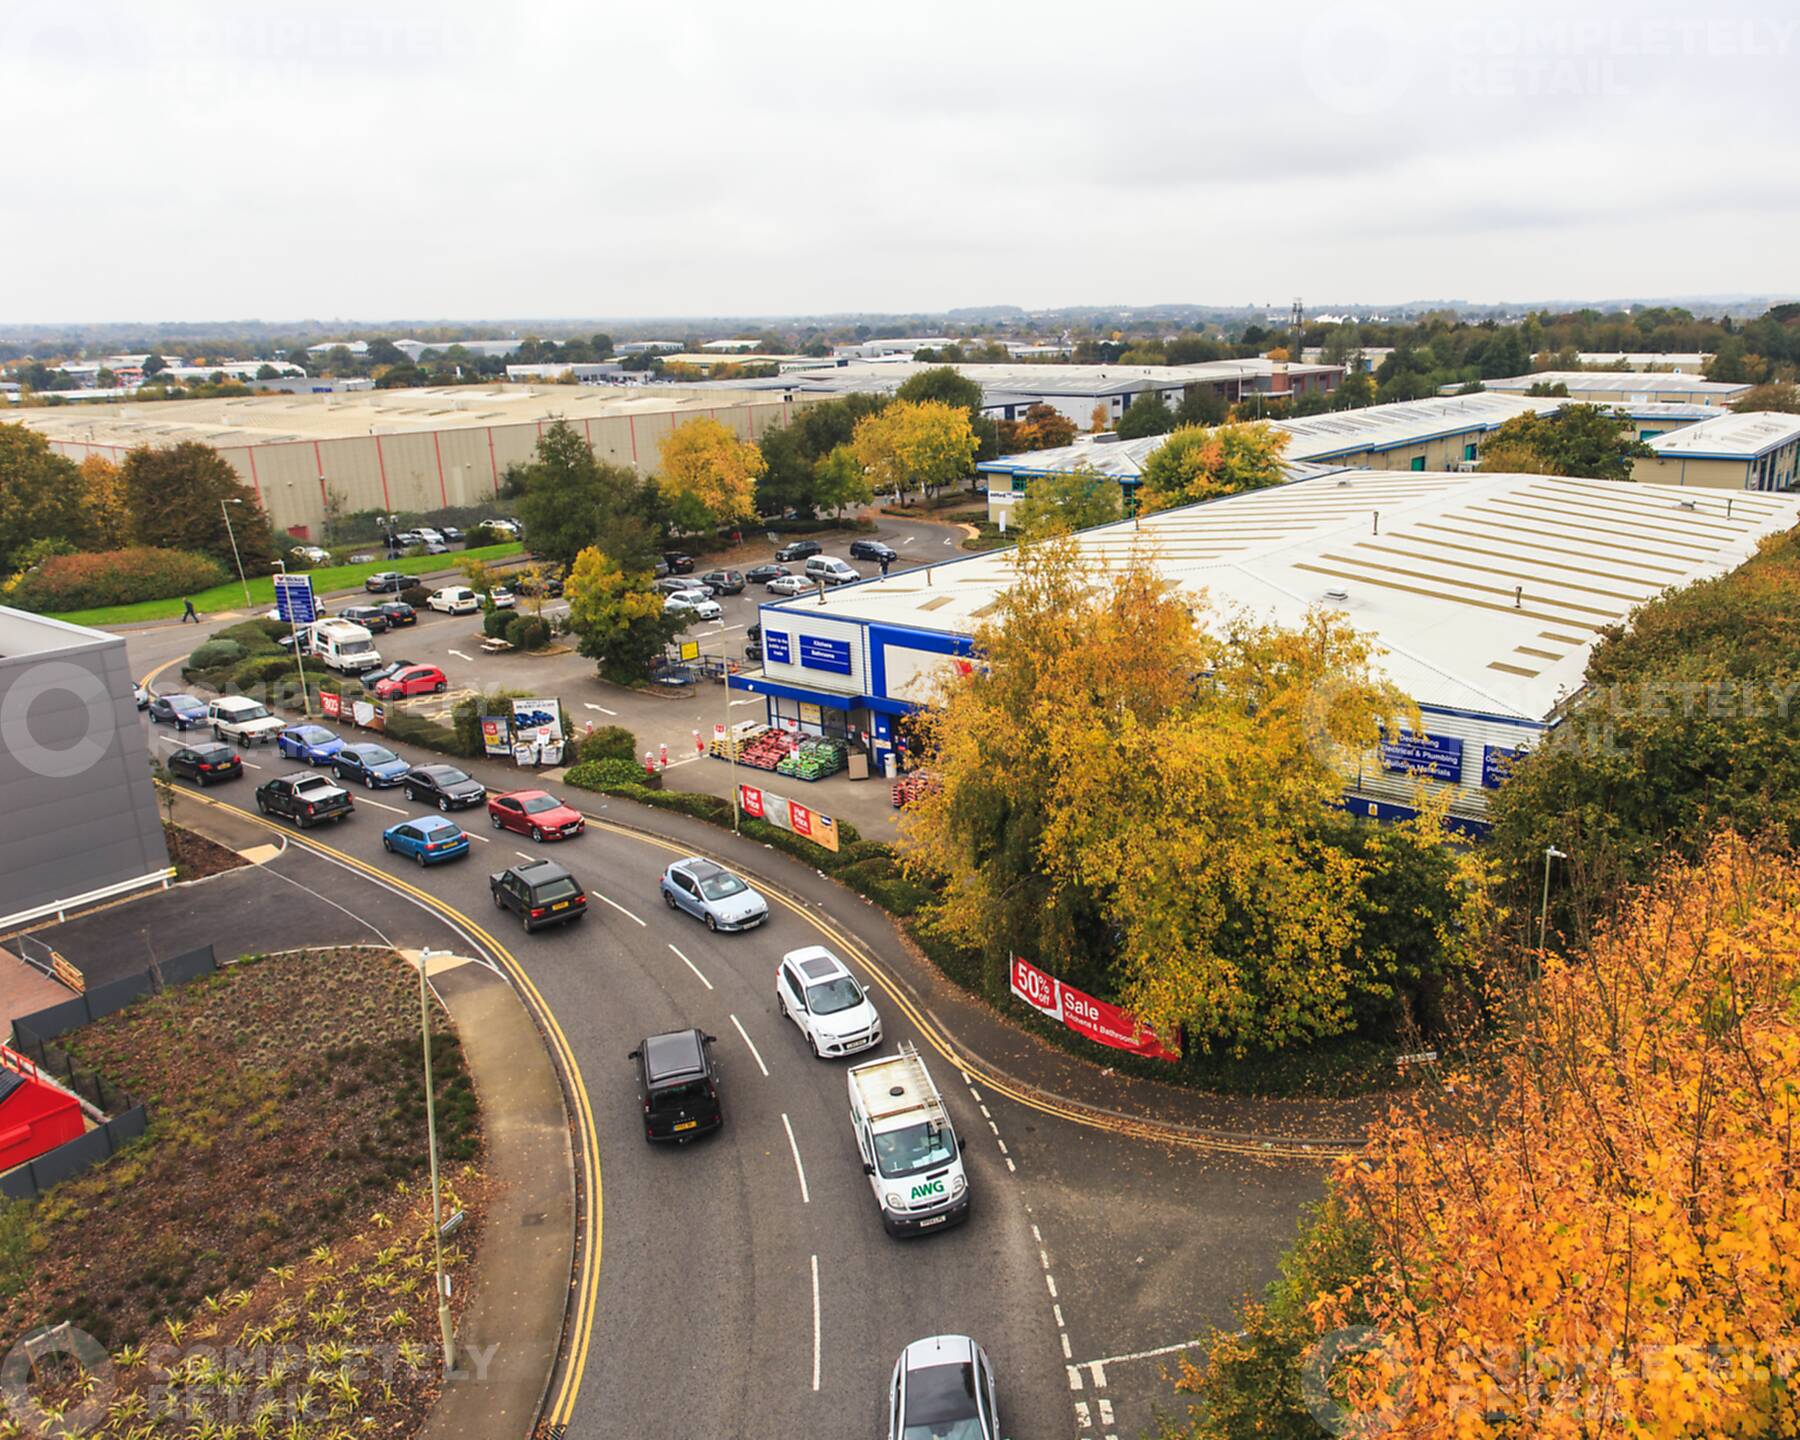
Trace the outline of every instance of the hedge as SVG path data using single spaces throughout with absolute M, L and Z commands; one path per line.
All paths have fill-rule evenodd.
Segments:
M 504 636 L 515 648 L 528 651 L 541 649 L 548 645 L 550 640 L 550 625 L 540 617 L 525 615 L 514 615 L 505 628 Z
M 505 638 L 508 627 L 514 618 L 509 612 L 499 609 L 491 609 L 484 614 L 482 622 L 483 633 L 488 638 Z
M 76 610 L 195 594 L 226 582 L 230 577 L 225 568 L 210 557 L 192 552 L 144 547 L 50 556 L 8 586 L 7 601 L 22 609 L 41 612 Z
M 641 778 L 643 773 L 638 761 L 639 750 L 636 735 L 627 728 L 614 725 L 599 726 L 580 738 L 577 750 L 579 760 L 584 762 L 619 758 L 629 763 Z
M 191 652 L 185 664 L 195 670 L 208 670 L 233 665 L 245 657 L 244 647 L 233 639 L 215 638 L 204 643 Z
M 424 609 L 427 605 L 431 591 L 422 584 L 413 583 L 406 586 L 399 592 L 399 599 L 416 609 Z
M 610 793 L 627 787 L 642 788 L 652 779 L 637 762 L 612 756 L 599 759 L 584 759 L 568 769 L 565 776 L 567 783 L 581 788 Z M 660 774 L 653 779 L 661 780 Z
M 389 737 L 460 757 L 478 757 L 482 751 L 478 733 L 473 749 L 468 745 L 458 731 L 440 723 L 406 711 L 390 710 L 385 719 L 385 732 Z

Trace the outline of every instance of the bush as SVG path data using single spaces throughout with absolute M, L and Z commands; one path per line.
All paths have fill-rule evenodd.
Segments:
M 8 601 L 20 608 L 41 612 L 71 610 L 191 595 L 223 583 L 229 578 L 226 569 L 208 556 L 184 551 L 136 547 L 121 550 L 50 556 L 8 587 Z
M 480 756 L 484 750 L 480 721 L 482 715 L 512 715 L 512 699 L 528 696 L 528 692 L 509 689 L 497 689 L 466 697 L 456 702 L 452 710 L 451 725 L 460 747 L 450 753 L 468 756 Z
M 408 712 L 391 710 L 386 717 L 385 731 L 390 738 L 415 744 L 447 754 L 462 757 L 472 757 L 482 754 L 478 729 L 473 747 L 469 746 L 456 729 Z
M 540 617 L 525 615 L 514 615 L 504 630 L 505 637 L 515 648 L 528 651 L 541 649 L 547 646 L 550 640 L 550 625 Z
M 584 762 L 611 759 L 621 759 L 633 765 L 642 775 L 641 767 L 638 763 L 639 751 L 635 734 L 624 727 L 609 725 L 599 727 L 581 738 L 577 751 L 579 760 Z
M 496 609 L 485 612 L 482 622 L 483 634 L 489 638 L 504 638 L 510 624 L 514 617 L 507 611 Z
M 214 638 L 203 643 L 190 653 L 185 668 L 199 671 L 215 669 L 233 665 L 245 657 L 244 647 L 234 640 L 222 638 Z
M 640 764 L 614 756 L 591 760 L 583 759 L 566 772 L 565 779 L 567 783 L 580 788 L 611 793 L 623 789 L 660 788 L 660 776 L 648 777 Z
M 416 609 L 424 609 L 432 592 L 423 585 L 414 583 L 406 586 L 399 592 L 399 598 Z
M 483 522 L 475 525 L 465 531 L 465 547 L 473 549 L 496 544 L 509 543 L 513 538 L 509 532 Z
M 240 689 L 247 690 L 272 683 L 295 673 L 296 668 L 294 660 L 287 654 L 258 654 L 249 657 L 235 668 L 230 677 L 231 683 Z

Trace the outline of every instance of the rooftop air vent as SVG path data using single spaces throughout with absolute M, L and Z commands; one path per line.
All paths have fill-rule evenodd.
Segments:
M 1326 589 L 1324 593 L 1326 599 L 1334 601 L 1347 601 L 1350 597 L 1347 589 L 1341 586 L 1333 586 Z
M 1696 502 L 1691 499 L 1685 499 L 1678 502 L 1679 508 L 1690 511 L 1696 510 Z

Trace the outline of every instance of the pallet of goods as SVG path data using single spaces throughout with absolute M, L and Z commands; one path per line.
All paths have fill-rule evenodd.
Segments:
M 894 808 L 902 808 L 924 795 L 934 792 L 938 787 L 937 778 L 928 771 L 920 770 L 901 775 L 896 779 L 891 788 L 891 802 Z
M 776 770 L 780 762 L 797 747 L 798 740 L 792 733 L 776 729 L 765 729 L 741 741 L 731 740 L 714 753 L 721 758 L 735 759 L 736 763 L 755 769 L 770 771 Z
M 847 749 L 843 741 L 809 738 L 802 741 L 792 753 L 782 759 L 776 767 L 777 773 L 810 782 L 820 780 L 845 768 Z

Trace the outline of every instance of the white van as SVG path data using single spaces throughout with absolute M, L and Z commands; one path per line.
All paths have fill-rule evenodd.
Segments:
M 949 1115 L 915 1046 L 904 1043 L 896 1054 L 849 1068 L 847 1075 L 853 1125 L 863 1166 L 889 1235 L 908 1235 L 961 1222 L 969 1215 L 970 1194 L 958 1143 Z
M 382 659 L 373 642 L 371 632 L 364 627 L 343 619 L 328 619 L 316 622 L 309 629 L 309 650 L 325 665 L 341 672 L 357 674 L 382 665 Z
M 465 586 L 442 587 L 427 598 L 427 608 L 447 614 L 471 614 L 481 610 L 481 600 L 473 590 Z
M 845 561 L 836 557 L 819 555 L 809 558 L 805 564 L 806 579 L 816 582 L 822 580 L 829 586 L 855 582 L 863 577 Z

